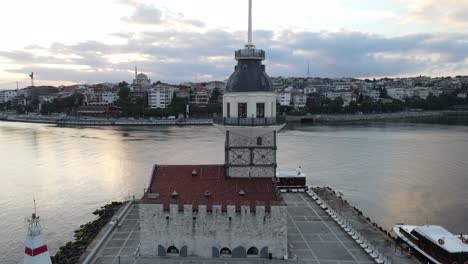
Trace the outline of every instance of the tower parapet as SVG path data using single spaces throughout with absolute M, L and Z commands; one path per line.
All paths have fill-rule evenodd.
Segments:
M 265 60 L 265 52 L 264 50 L 247 47 L 246 48 L 235 51 L 235 60 Z

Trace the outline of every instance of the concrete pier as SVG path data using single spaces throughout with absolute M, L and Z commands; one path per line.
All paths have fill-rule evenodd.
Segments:
M 422 263 L 414 257 L 406 253 L 406 252 L 389 233 L 367 219 L 359 211 L 337 196 L 335 192 L 328 188 L 312 188 L 312 190 L 330 207 L 337 212 L 347 220 L 353 228 L 369 241 L 385 256 L 393 263 L 409 264 Z

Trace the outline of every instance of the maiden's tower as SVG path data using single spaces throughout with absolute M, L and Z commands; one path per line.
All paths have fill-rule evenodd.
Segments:
M 223 116 L 215 118 L 214 124 L 225 133 L 225 163 L 210 165 L 155 165 L 150 184 L 139 206 L 140 218 L 140 255 L 151 257 L 162 257 L 166 256 L 216 258 L 223 257 L 241 258 L 246 257 L 287 259 L 287 213 L 286 206 L 277 188 L 276 169 L 277 133 L 286 123 L 276 115 L 276 95 L 262 62 L 265 58 L 265 52 L 255 47 L 252 42 L 252 1 L 249 0 L 249 20 L 248 41 L 243 49 L 235 51 L 236 67 L 229 79 L 223 99 Z

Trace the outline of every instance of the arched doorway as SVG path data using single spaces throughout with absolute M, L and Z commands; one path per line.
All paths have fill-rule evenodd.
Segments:
M 258 249 L 256 247 L 252 247 L 248 249 L 247 252 L 247 256 L 250 257 L 258 257 L 259 253 Z
M 230 249 L 226 247 L 225 247 L 221 249 L 220 252 L 220 256 L 223 257 L 231 257 L 232 255 L 232 253 Z
M 170 248 L 169 246 L 166 252 L 168 257 L 169 256 L 179 256 L 179 250 L 178 248 L 174 246 L 170 246 Z

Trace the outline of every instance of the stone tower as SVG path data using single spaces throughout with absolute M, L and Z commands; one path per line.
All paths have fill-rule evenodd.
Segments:
M 225 93 L 223 97 L 223 116 L 214 119 L 214 124 L 226 133 L 225 146 L 225 161 L 226 175 L 233 178 L 242 177 L 250 177 L 254 178 L 263 177 L 275 178 L 277 165 L 276 156 L 276 134 L 285 124 L 285 119 L 276 115 L 276 93 L 262 63 L 265 58 L 265 51 L 256 48 L 252 42 L 252 0 L 249 0 L 249 19 L 248 42 L 243 49 L 235 51 L 235 58 L 237 62 L 234 72 L 228 80 Z

